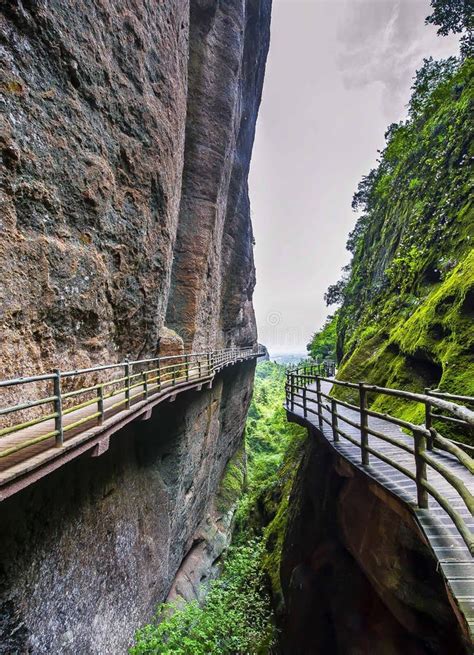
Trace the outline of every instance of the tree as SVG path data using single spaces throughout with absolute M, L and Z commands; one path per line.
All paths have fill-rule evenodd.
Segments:
M 354 194 L 351 206 L 354 211 L 368 211 L 370 207 L 371 194 L 373 189 L 377 171 L 373 168 L 368 175 L 364 176 L 358 185 L 357 191 Z
M 473 42 L 473 36 L 474 14 L 472 0 L 431 0 L 431 5 L 433 12 L 426 19 L 426 23 L 438 26 L 438 34 L 445 36 L 451 32 L 455 34 L 462 34 L 461 41 L 461 55 L 464 57 L 470 56 L 474 53 Z
M 416 71 L 414 82 L 411 88 L 412 94 L 409 104 L 409 113 L 411 118 L 415 118 L 421 114 L 427 106 L 433 91 L 444 81 L 449 79 L 453 74 L 458 66 L 458 60 L 454 57 L 450 57 L 446 59 L 437 61 L 430 57 L 424 59 L 422 67 Z
M 364 213 L 357 221 L 353 229 L 349 234 L 346 244 L 346 249 L 353 254 L 355 253 L 359 242 L 362 240 L 368 225 L 369 216 Z
M 316 332 L 307 346 L 307 350 L 313 359 L 321 360 L 328 359 L 335 359 L 336 353 L 337 329 L 337 312 L 335 314 L 327 317 L 322 329 Z
M 324 295 L 324 299 L 327 306 L 329 306 L 342 303 L 344 299 L 344 294 L 347 284 L 347 280 L 343 278 L 333 285 L 330 285 Z

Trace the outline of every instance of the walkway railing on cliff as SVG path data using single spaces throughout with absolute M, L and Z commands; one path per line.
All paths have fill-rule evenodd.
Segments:
M 0 463 L 11 456 L 43 443 L 61 448 L 69 435 L 76 435 L 94 425 L 104 425 L 109 417 L 120 411 L 133 409 L 138 402 L 147 400 L 166 391 L 171 392 L 210 381 L 222 367 L 241 361 L 266 355 L 262 348 L 231 348 L 201 353 L 189 353 L 123 362 L 70 371 L 55 371 L 51 373 L 0 381 L 0 390 L 4 397 L 16 398 L 17 402 L 0 407 L 0 420 L 4 421 L 0 429 Z M 18 454 L 13 463 L 18 464 Z
M 437 421 L 451 424 L 468 434 L 474 434 L 474 412 L 465 405 L 474 406 L 474 398 L 428 390 L 423 394 L 381 387 L 365 383 L 354 383 L 327 377 L 331 365 L 307 363 L 287 372 L 286 389 L 286 407 L 289 412 L 298 413 L 305 419 L 313 415 L 321 432 L 327 427 L 334 443 L 344 439 L 360 450 L 360 463 L 367 468 L 374 457 L 414 482 L 417 496 L 416 501 L 418 508 L 428 509 L 430 495 L 439 504 L 452 520 L 472 555 L 474 555 L 474 537 L 463 517 L 474 515 L 473 481 L 474 461 L 468 453 L 474 451 L 473 447 L 442 436 L 434 425 Z M 394 397 L 409 403 L 418 403 L 424 406 L 425 424 L 421 425 L 370 409 L 370 394 Z M 333 392 L 336 386 L 350 391 L 352 402 L 334 397 Z M 456 492 L 455 498 L 461 498 L 468 513 L 455 506 L 449 488 Z M 450 454 L 443 459 L 436 456 L 437 449 Z M 429 470 L 437 472 L 432 481 L 428 479 Z M 369 418 L 380 420 L 376 425 L 370 424 Z M 373 436 L 378 445 L 378 449 L 370 442 Z M 341 429 L 341 423 L 348 425 L 350 429 Z M 328 394 L 322 390 L 325 382 Z M 396 426 L 396 430 L 391 431 L 389 426 Z M 405 438 L 406 434 L 411 435 L 410 439 Z M 384 449 L 384 443 L 391 447 Z

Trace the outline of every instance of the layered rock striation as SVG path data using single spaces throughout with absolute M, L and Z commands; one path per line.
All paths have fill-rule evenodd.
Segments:
M 270 0 L 188 1 L 120 0 L 116 2 L 16 0 L 3 4 L 0 19 L 1 150 L 2 168 L 0 268 L 1 378 L 166 354 L 172 349 L 198 350 L 257 343 L 252 297 L 255 282 L 247 178 L 269 40 Z M 204 551 L 203 577 L 207 576 L 220 552 L 210 535 L 225 545 L 229 517 L 219 513 L 215 499 L 226 464 L 240 446 L 253 378 L 253 364 L 241 364 L 218 376 L 212 390 L 186 394 L 176 404 L 154 410 L 151 421 L 133 424 L 112 438 L 110 450 L 98 459 L 80 458 L 0 505 L 0 653 L 121 653 L 130 644 L 134 629 L 150 618 L 154 605 L 178 588 L 173 579 L 199 549 Z
M 270 1 L 234 0 L 224 3 L 177 0 L 170 2 L 27 2 L 14 0 L 6 5 L 0 18 L 2 111 L 0 141 L 3 163 L 1 271 L 2 375 L 61 366 L 83 366 L 124 357 L 142 357 L 156 355 L 160 328 L 166 325 L 178 332 L 190 348 L 253 343 L 256 337 L 251 299 L 255 281 L 247 177 L 269 40 Z

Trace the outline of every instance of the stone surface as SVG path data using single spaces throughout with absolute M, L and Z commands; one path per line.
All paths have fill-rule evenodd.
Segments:
M 187 100 L 189 13 L 186 0 L 157 3 L 153 1 L 50 2 L 13 0 L 5 5 L 0 20 L 1 50 L 3 187 L 2 202 L 1 289 L 2 357 L 0 376 L 58 367 L 73 368 L 128 357 L 154 355 L 158 331 L 164 322 L 180 198 Z
M 380 493 L 352 470 L 338 464 L 337 457 L 317 442 L 317 436 L 309 440 L 290 500 L 290 515 L 281 564 L 281 581 L 286 604 L 281 616 L 283 642 L 281 651 L 293 655 L 312 655 L 316 653 L 388 655 L 438 655 L 446 653 L 464 655 L 468 652 L 441 576 L 437 571 L 437 563 L 411 515 L 403 505 L 387 494 Z
M 0 272 L 0 379 L 58 368 L 65 370 L 188 350 L 257 343 L 251 296 L 255 281 L 247 177 L 269 40 L 270 0 L 193 1 L 117 0 L 12 0 L 0 6 L 0 146 L 2 161 Z M 150 618 L 156 603 L 167 597 L 177 571 L 196 555 L 196 542 L 210 520 L 206 541 L 212 560 L 228 537 L 225 529 L 213 532 L 214 497 L 226 463 L 240 445 L 253 376 L 253 364 L 241 364 L 220 375 L 214 387 L 156 410 L 151 421 L 133 424 L 111 439 L 110 451 L 95 459 L 81 458 L 0 505 L 0 653 L 124 653 L 136 628 Z M 32 395 L 51 390 L 30 384 Z M 3 393 L 2 404 L 17 396 Z
M 269 0 L 249 0 L 245 2 L 191 2 L 191 13 L 188 112 L 182 195 L 166 324 L 183 333 L 184 342 L 199 350 L 210 341 L 225 347 L 234 341 L 238 343 L 254 342 L 256 338 L 254 315 L 251 301 L 255 280 L 252 249 L 253 240 L 247 189 L 247 179 L 257 111 L 260 99 L 269 35 L 268 31 L 270 4 Z M 210 306 L 220 310 L 209 313 Z
M 196 561 L 196 544 L 202 538 L 216 554 L 226 537 L 223 530 L 213 542 L 211 530 L 203 535 L 203 525 L 211 526 L 216 518 L 212 508 L 221 477 L 227 462 L 241 443 L 253 376 L 254 364 L 244 363 L 219 375 L 212 390 L 188 393 L 171 403 L 156 407 L 150 421 L 132 423 L 111 439 L 109 451 L 97 458 L 82 457 L 0 504 L 0 654 L 5 655 L 27 652 L 38 654 L 61 653 L 96 653 L 102 655 L 126 652 L 135 630 L 151 618 L 156 604 L 167 597 L 177 572 L 190 553 L 197 568 L 206 569 L 208 560 Z
M 0 15 L 0 75 L 2 112 L 0 138 L 2 158 L 2 239 L 0 250 L 1 377 L 54 368 L 75 368 L 108 361 L 156 355 L 159 331 L 165 325 L 178 332 L 187 348 L 255 343 L 256 336 L 251 298 L 255 281 L 247 177 L 269 40 L 270 0 L 230 0 L 224 3 L 180 0 L 158 3 L 152 0 L 82 1 L 10 0 Z
M 158 333 L 158 337 L 157 344 L 159 356 L 162 357 L 178 354 L 184 354 L 184 348 L 183 339 L 174 331 L 163 326 Z

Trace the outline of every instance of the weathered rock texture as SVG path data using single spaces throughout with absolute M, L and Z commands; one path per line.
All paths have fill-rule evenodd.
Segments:
M 254 132 L 254 121 L 260 100 L 257 90 L 262 87 L 267 38 L 261 39 L 262 22 L 268 15 L 269 3 L 254 0 L 250 2 L 191 2 L 188 115 L 182 196 L 167 321 L 175 330 L 186 328 L 185 340 L 200 346 L 211 341 L 228 344 L 236 330 L 240 341 L 254 340 L 256 336 L 251 298 L 255 281 L 252 257 L 252 236 L 247 189 L 247 177 Z M 213 306 L 221 308 L 209 317 L 209 308 Z
M 248 363 L 220 375 L 211 391 L 190 392 L 172 403 L 157 407 L 149 421 L 133 423 L 112 438 L 110 450 L 99 458 L 82 457 L 1 504 L 0 509 L 0 653 L 98 653 L 106 655 L 125 652 L 136 629 L 152 616 L 156 603 L 166 598 L 178 569 L 197 538 L 205 539 L 201 525 L 209 521 L 219 522 L 219 515 L 209 513 L 226 463 L 241 443 L 253 375 L 253 364 Z
M 285 603 L 282 619 L 283 653 L 294 655 L 311 655 L 315 653 L 389 655 L 438 655 L 445 653 L 464 655 L 470 651 L 465 643 L 441 576 L 437 573 L 437 563 L 409 511 L 398 501 L 349 467 L 340 465 L 333 454 L 315 436 L 309 440 L 289 503 L 290 515 L 281 562 L 281 579 Z
M 0 130 L 2 165 L 0 269 L 1 378 L 58 368 L 67 369 L 182 350 L 253 344 L 257 341 L 251 298 L 255 281 L 247 177 L 269 40 L 270 0 L 171 0 L 163 3 L 155 0 L 12 0 L 0 4 L 0 76 L 2 112 Z M 241 441 L 254 365 L 242 365 L 221 377 L 212 391 L 188 395 L 175 405 L 155 411 L 152 422 L 135 424 L 114 437 L 110 452 L 100 458 L 78 460 L 0 506 L 0 653 L 123 653 L 137 626 L 149 619 L 155 604 L 167 596 L 177 571 L 196 538 L 224 532 L 206 529 L 206 521 L 220 522 L 213 501 L 225 465 Z M 210 544 L 206 551 L 208 569 L 220 547 Z
M 4 161 L 2 265 L 2 373 L 21 372 L 58 365 L 81 366 L 129 355 L 153 354 L 166 309 L 171 263 L 179 210 L 187 100 L 188 12 L 187 2 L 50 2 L 14 0 L 6 5 L 1 21 L 2 55 L 2 150 Z
M 1 280 L 2 361 L 0 375 L 60 367 L 83 366 L 108 360 L 156 354 L 159 329 L 167 322 L 191 347 L 253 343 L 256 337 L 251 298 L 255 281 L 247 177 L 269 39 L 270 0 L 231 0 L 227 2 L 174 0 L 162 3 L 149 0 L 78 2 L 13 0 L 5 4 L 0 18 L 2 110 L 0 144 L 3 160 Z

